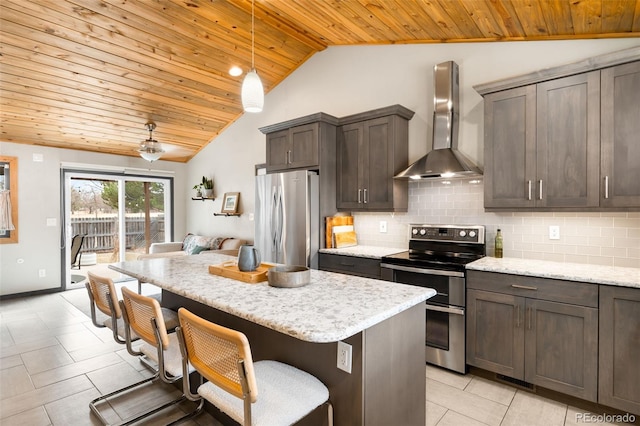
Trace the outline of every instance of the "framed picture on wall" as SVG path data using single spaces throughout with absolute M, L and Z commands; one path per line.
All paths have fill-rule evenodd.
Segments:
M 221 213 L 235 214 L 238 212 L 239 196 L 239 192 L 229 192 L 224 194 L 223 203 Z

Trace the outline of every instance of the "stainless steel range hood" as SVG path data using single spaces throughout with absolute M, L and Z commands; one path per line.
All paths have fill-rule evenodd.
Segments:
M 483 175 L 482 171 L 469 159 L 457 149 L 458 139 L 459 77 L 458 66 L 453 60 L 436 65 L 434 69 L 434 105 L 433 128 L 433 149 L 395 177 L 399 179 L 408 178 L 414 179 L 471 178 Z

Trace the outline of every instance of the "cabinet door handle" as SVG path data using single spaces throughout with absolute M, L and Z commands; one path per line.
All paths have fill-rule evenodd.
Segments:
M 292 164 L 291 155 L 292 151 L 290 150 L 288 151 L 287 152 L 287 160 L 288 164 Z
M 532 181 L 530 180 L 528 180 L 528 200 L 531 200 L 532 198 Z
M 539 199 L 542 200 L 543 198 L 543 182 L 541 178 L 539 181 Z
M 519 328 L 520 326 L 520 305 L 518 304 L 514 307 L 516 308 L 515 312 L 516 320 L 516 328 Z
M 364 202 L 365 204 L 368 203 L 367 193 L 367 189 L 365 187 L 364 192 Z
M 362 203 L 362 197 L 361 199 L 362 191 L 361 189 L 358 189 L 358 203 Z
M 604 198 L 607 199 L 609 198 L 609 178 L 610 177 L 606 176 L 604 178 L 605 193 Z
M 514 284 L 512 284 L 511 287 L 514 288 L 520 289 L 531 290 L 537 291 L 538 289 L 537 287 L 520 285 Z
M 527 329 L 530 330 L 532 329 L 532 308 L 530 307 L 528 308 L 527 309 L 527 317 L 528 315 L 527 324 Z

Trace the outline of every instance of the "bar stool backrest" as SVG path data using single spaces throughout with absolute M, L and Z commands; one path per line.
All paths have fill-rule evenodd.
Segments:
M 88 284 L 96 307 L 103 313 L 109 316 L 115 316 L 115 318 L 121 318 L 122 314 L 118 301 L 117 295 L 114 283 L 110 278 L 96 275 L 91 272 L 88 272 Z
M 167 350 L 169 343 L 169 339 L 160 305 L 156 299 L 147 296 L 141 295 L 123 286 L 122 291 L 122 300 L 126 315 L 126 318 L 132 330 L 142 339 L 149 344 L 155 346 L 162 345 L 162 349 Z M 155 329 L 153 323 L 155 321 Z
M 242 333 L 207 321 L 193 314 L 184 308 L 180 308 L 178 312 L 181 330 L 189 362 L 205 378 L 226 391 L 243 400 L 248 394 L 251 404 L 257 400 L 258 393 L 251 352 L 247 337 Z M 243 378 L 241 372 L 246 378 L 246 389 L 243 389 Z

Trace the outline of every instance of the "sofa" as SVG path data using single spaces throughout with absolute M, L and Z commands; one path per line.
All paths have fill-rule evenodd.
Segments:
M 183 241 L 159 243 L 151 243 L 149 250 L 149 254 L 138 255 L 138 259 L 147 259 L 151 258 L 195 255 L 203 252 L 210 253 L 225 254 L 233 256 L 237 256 L 240 246 L 247 242 L 242 239 L 223 237 L 209 237 L 192 234 L 187 234 Z

